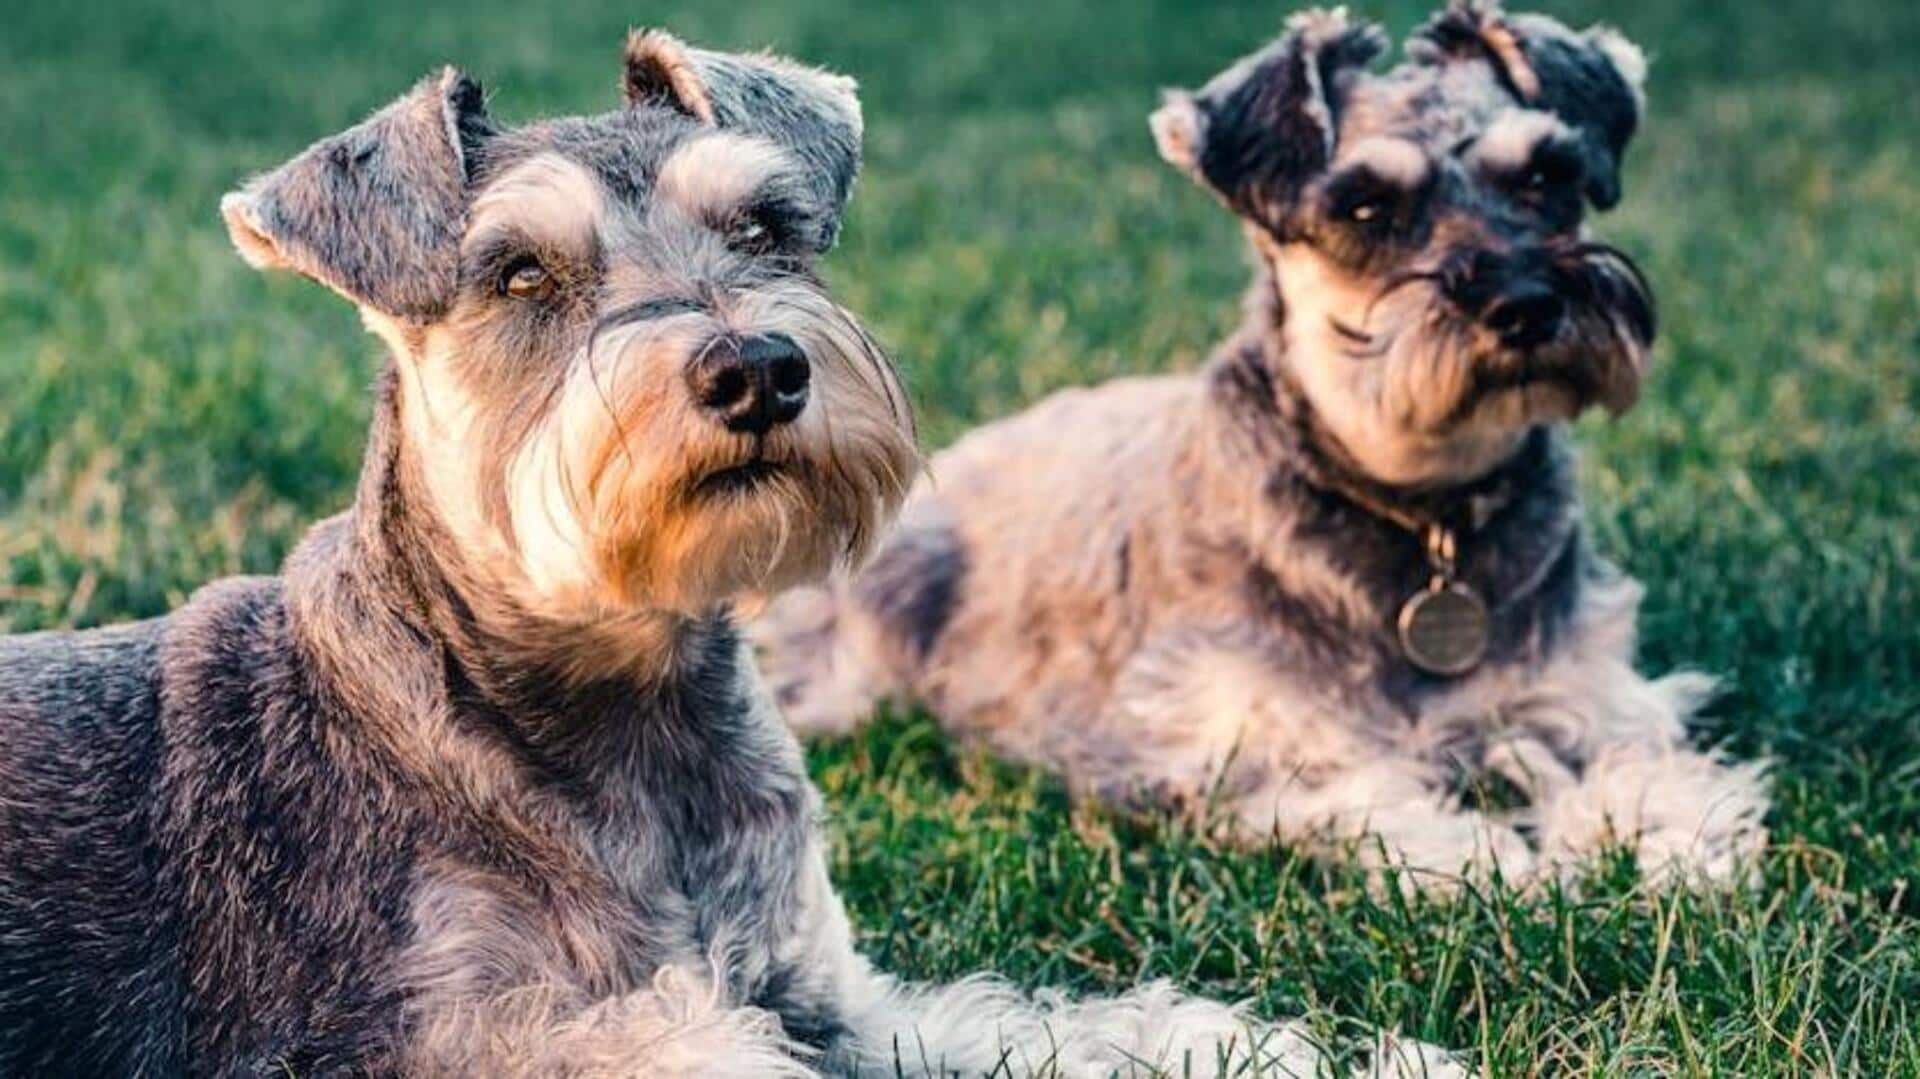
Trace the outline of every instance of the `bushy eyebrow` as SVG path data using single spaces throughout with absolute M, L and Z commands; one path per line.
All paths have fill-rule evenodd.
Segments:
M 1543 147 L 1561 147 L 1575 142 L 1578 136 L 1553 114 L 1535 111 L 1509 111 L 1497 119 L 1478 135 L 1470 147 L 1473 162 L 1481 168 L 1499 172 L 1519 171 L 1529 166 Z
M 803 174 L 790 154 L 766 140 L 720 132 L 695 136 L 678 145 L 662 165 L 655 186 L 655 200 L 671 205 L 692 218 L 713 224 L 729 221 L 744 209 L 767 203 L 785 204 L 797 209 L 804 193 Z
M 1397 138 L 1369 139 L 1335 171 L 1337 181 L 1345 182 L 1346 177 L 1364 175 L 1374 182 L 1408 190 L 1418 188 L 1432 177 L 1434 170 L 1433 163 L 1426 151 L 1411 141 Z
M 470 234 L 462 248 L 462 262 L 471 266 L 487 266 L 499 263 L 518 255 L 529 253 L 551 256 L 559 253 L 550 238 L 535 235 L 513 223 L 501 223 Z M 569 244 L 565 254 L 585 254 L 573 250 Z
M 1525 164 L 1526 168 L 1535 168 L 1549 161 L 1577 167 L 1583 162 L 1579 143 L 1576 137 L 1569 134 L 1553 134 L 1542 139 L 1535 144 Z
M 475 200 L 469 216 L 470 228 L 462 247 L 476 248 L 503 238 L 514 238 L 524 245 L 585 249 L 591 245 L 605 200 L 599 183 L 587 169 L 555 153 L 540 153 L 510 168 L 482 191 Z

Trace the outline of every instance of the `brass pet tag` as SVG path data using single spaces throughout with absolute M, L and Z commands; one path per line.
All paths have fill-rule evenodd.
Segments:
M 1398 619 L 1398 633 L 1403 650 L 1410 662 L 1427 673 L 1443 676 L 1456 676 L 1470 671 L 1480 663 L 1488 647 L 1490 619 L 1486 606 L 1472 591 L 1461 585 L 1436 577 L 1427 589 L 1409 598 L 1401 608 Z
M 1474 669 L 1484 657 L 1490 640 L 1490 614 L 1484 602 L 1470 589 L 1452 580 L 1455 557 L 1455 543 L 1451 531 L 1437 526 L 1427 530 L 1427 554 L 1435 572 L 1427 588 L 1406 600 L 1399 613 L 1397 628 L 1401 646 L 1409 661 L 1425 672 L 1440 676 L 1458 676 Z

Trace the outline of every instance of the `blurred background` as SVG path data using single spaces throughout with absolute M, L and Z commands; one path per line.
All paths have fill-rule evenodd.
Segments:
M 937 975 L 993 964 L 1024 978 L 1103 986 L 1161 974 L 1289 1011 L 1325 1006 L 1484 1050 L 1487 1064 L 1515 1068 L 1920 1074 L 1920 953 L 1908 893 L 1920 856 L 1920 580 L 1915 573 L 1920 463 L 1920 5 L 1906 0 L 1571 0 L 1546 6 L 1569 23 L 1613 22 L 1653 56 L 1649 117 L 1629 157 L 1625 202 L 1596 229 L 1642 259 L 1659 291 L 1664 332 L 1646 399 L 1622 421 L 1583 423 L 1591 520 L 1601 547 L 1649 584 L 1643 647 L 1649 668 L 1691 663 L 1728 679 L 1706 735 L 1778 759 L 1778 839 L 1763 893 L 1732 900 L 1648 899 L 1623 876 L 1598 899 L 1405 907 L 1285 856 L 1236 858 L 1165 822 L 1125 820 L 1067 807 L 1053 783 L 939 746 L 923 720 L 898 715 L 861 740 L 815 747 L 814 767 L 837 812 L 838 871 L 870 947 L 900 969 Z M 433 66 L 452 61 L 484 81 L 504 121 L 614 107 L 620 41 L 629 25 L 659 25 L 708 48 L 772 48 L 858 77 L 870 122 L 866 170 L 829 278 L 899 356 L 934 446 L 1061 386 L 1128 372 L 1197 366 L 1233 321 L 1246 266 L 1234 223 L 1156 157 L 1144 122 L 1162 85 L 1195 85 L 1275 34 L 1290 8 L 1269 2 L 987 0 L 923 5 L 821 0 L 640 4 L 24 0 L 0 16 L 0 631 L 79 626 L 159 613 L 219 574 L 271 571 L 308 524 L 348 502 L 379 351 L 345 303 L 293 277 L 255 275 L 232 254 L 214 208 L 221 192 L 390 100 Z M 1354 6 L 1402 36 L 1428 6 L 1378 0 Z

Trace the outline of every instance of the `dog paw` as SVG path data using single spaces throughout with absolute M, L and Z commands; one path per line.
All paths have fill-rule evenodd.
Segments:
M 1643 873 L 1651 880 L 1724 884 L 1746 879 L 1754 871 L 1768 835 L 1762 821 L 1769 805 L 1763 764 L 1729 763 L 1712 754 L 1683 749 L 1660 751 L 1617 751 L 1597 757 L 1586 768 L 1579 783 L 1540 803 L 1537 813 L 1543 857 L 1562 867 L 1581 862 L 1608 847 L 1627 847 L 1635 853 Z
M 1363 863 L 1373 869 L 1395 871 L 1402 887 L 1430 893 L 1447 893 L 1465 885 L 1486 884 L 1497 877 L 1510 884 L 1532 879 L 1539 859 L 1527 842 L 1515 829 L 1479 814 L 1451 812 L 1435 807 L 1402 809 L 1373 815 L 1361 849 Z
M 1353 1073 L 1357 1079 L 1469 1079 L 1476 1074 L 1453 1054 L 1438 1046 L 1382 1032 L 1375 1040 L 1368 1062 Z

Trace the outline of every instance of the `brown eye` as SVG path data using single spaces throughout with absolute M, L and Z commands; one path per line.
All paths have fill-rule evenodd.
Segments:
M 522 299 L 543 299 L 551 295 L 556 285 L 549 271 L 535 259 L 527 257 L 515 261 L 503 272 L 500 281 L 500 293 Z
M 1371 201 L 1362 201 L 1348 210 L 1348 215 L 1351 220 L 1361 223 L 1369 223 L 1375 220 L 1380 214 L 1381 208 L 1379 203 Z

